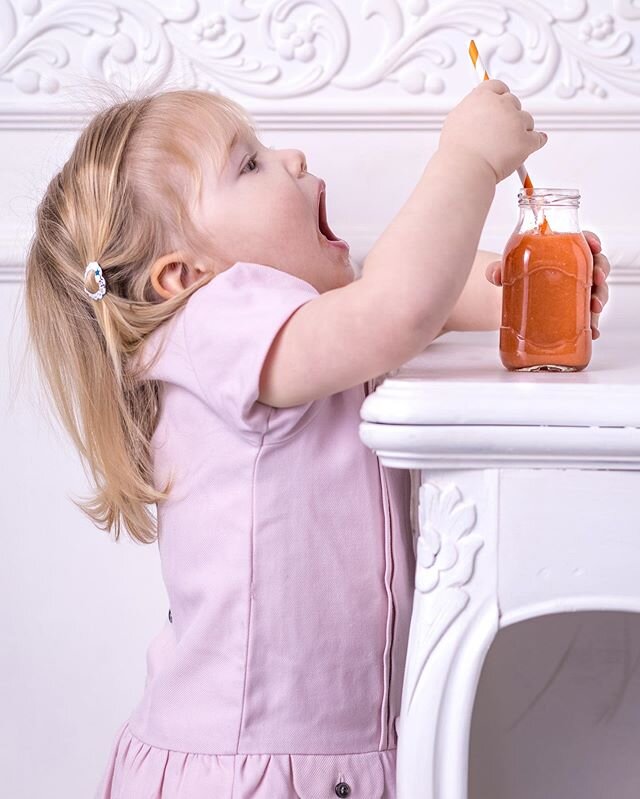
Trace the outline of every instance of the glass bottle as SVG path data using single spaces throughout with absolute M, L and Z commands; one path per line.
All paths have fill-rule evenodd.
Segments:
M 593 274 L 593 257 L 587 241 L 581 230 L 578 215 L 580 195 L 578 190 L 557 188 L 522 189 L 518 194 L 519 218 L 515 229 L 506 245 L 502 260 L 502 315 L 500 333 L 500 358 L 506 369 L 517 371 L 580 371 L 590 362 L 592 342 L 590 305 Z

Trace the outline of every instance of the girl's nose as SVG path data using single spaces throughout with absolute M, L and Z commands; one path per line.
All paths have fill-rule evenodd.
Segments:
M 296 176 L 298 176 L 307 172 L 307 163 L 305 154 L 301 150 L 295 149 L 290 149 L 286 151 L 287 163 L 292 173 Z

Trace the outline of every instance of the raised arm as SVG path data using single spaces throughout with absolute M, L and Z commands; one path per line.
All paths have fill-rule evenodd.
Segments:
M 422 351 L 444 329 L 469 279 L 483 225 L 494 196 L 496 183 L 512 172 L 546 141 L 546 136 L 533 130 L 533 120 L 501 81 L 484 81 L 448 114 L 440 139 L 440 144 L 403 207 L 366 256 L 360 279 L 346 286 L 325 292 L 299 308 L 282 327 L 274 340 L 261 372 L 259 401 L 278 407 L 289 407 L 334 394 L 396 368 Z

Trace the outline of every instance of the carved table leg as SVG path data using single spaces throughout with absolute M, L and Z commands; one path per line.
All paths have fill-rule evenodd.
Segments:
M 485 656 L 498 630 L 497 579 L 497 532 L 499 472 L 495 470 L 469 470 L 465 471 L 423 471 L 419 490 L 417 560 L 414 601 L 403 687 L 402 705 L 398 732 L 397 799 L 467 799 L 467 788 L 470 726 L 477 685 Z

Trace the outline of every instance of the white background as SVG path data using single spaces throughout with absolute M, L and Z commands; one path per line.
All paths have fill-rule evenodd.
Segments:
M 253 112 L 264 144 L 303 148 L 311 172 L 326 180 L 328 216 L 333 229 L 349 242 L 357 265 L 409 194 L 435 147 L 444 116 L 476 83 L 465 49 L 473 34 L 492 76 L 506 80 L 551 139 L 527 164 L 535 186 L 579 187 L 583 196 L 582 225 L 598 233 L 613 264 L 610 302 L 601 318 L 601 330 L 634 324 L 640 280 L 640 246 L 637 229 L 640 168 L 640 4 L 635 0 L 529 0 L 457 2 L 446 0 L 368 0 L 336 4 L 328 0 L 214 0 L 87 2 L 80 0 L 0 0 L 0 447 L 2 557 L 0 561 L 3 643 L 0 653 L 0 794 L 22 799 L 43 795 L 56 799 L 90 796 L 102 773 L 115 731 L 137 702 L 144 682 L 146 645 L 165 622 L 167 603 L 155 547 L 137 546 L 123 539 L 116 545 L 87 521 L 68 498 L 87 494 L 89 483 L 65 435 L 50 426 L 38 402 L 29 362 L 23 363 L 22 261 L 34 208 L 47 182 L 67 156 L 85 117 L 96 81 L 211 88 L 235 98 Z M 622 613 L 591 613 L 536 619 L 502 631 L 490 652 L 480 684 L 472 731 L 470 781 L 472 799 L 552 799 L 555 785 L 569 783 L 583 799 L 615 793 L 615 785 L 640 786 L 640 764 L 636 755 L 640 724 L 640 619 Z M 516 175 L 500 184 L 480 246 L 501 251 L 516 221 Z

